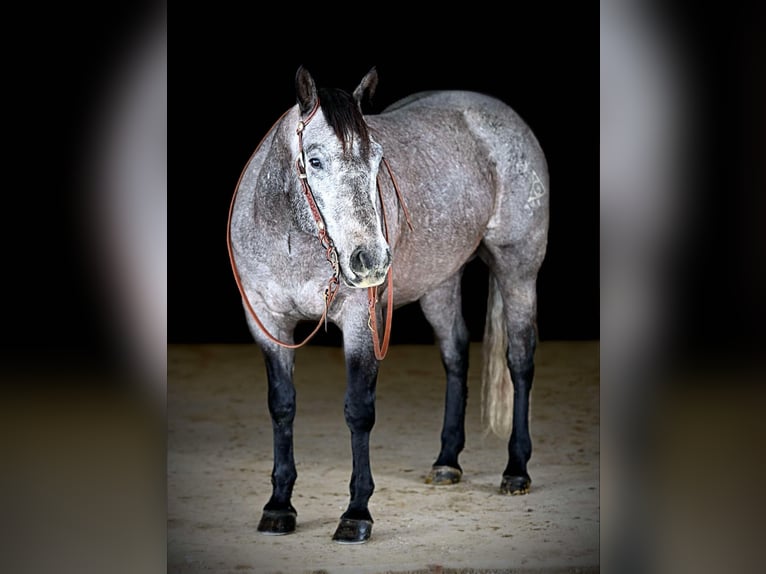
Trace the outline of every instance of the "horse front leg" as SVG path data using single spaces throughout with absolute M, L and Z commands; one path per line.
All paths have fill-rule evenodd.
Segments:
M 332 539 L 338 543 L 355 544 L 366 542 L 370 538 L 373 520 L 368 508 L 368 502 L 374 491 L 369 452 L 370 434 L 375 422 L 375 394 L 378 369 L 378 362 L 374 355 L 370 330 L 362 328 L 352 333 L 344 332 L 344 348 L 346 360 L 347 382 L 344 408 L 345 420 L 350 431 L 353 462 L 350 484 L 350 502 L 347 509 L 341 516 L 339 525 Z
M 294 351 L 290 349 L 280 348 L 273 345 L 263 346 L 268 382 L 268 406 L 272 421 L 273 437 L 273 468 L 271 476 L 272 494 L 264 509 L 258 528 L 259 532 L 275 535 L 287 534 L 295 531 L 297 513 L 291 503 L 291 498 L 297 474 L 294 458 L 293 441 L 293 425 L 296 409 L 295 390 L 293 382 Z

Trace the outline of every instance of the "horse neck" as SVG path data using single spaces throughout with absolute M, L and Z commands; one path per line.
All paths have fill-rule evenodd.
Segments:
M 260 153 L 264 154 L 253 188 L 252 202 L 254 219 L 264 230 L 272 230 L 281 235 L 290 230 L 298 230 L 311 234 L 316 234 L 316 227 L 303 194 L 295 163 L 297 152 L 297 141 L 296 128 L 299 116 L 297 106 L 286 112 L 273 128 L 268 139 Z
M 399 179 L 395 170 L 390 173 L 382 161 L 378 173 L 378 181 L 383 197 L 385 206 L 389 245 L 395 250 L 401 241 L 407 240 L 403 229 L 408 225 L 404 216 L 404 212 L 399 202 L 393 183 L 395 177 L 400 187 L 402 183 Z M 380 122 L 378 115 L 367 115 L 365 118 L 374 138 L 383 148 L 383 157 L 386 158 L 390 155 L 387 152 L 395 139 L 388 137 L 386 122 Z M 383 129 L 378 128 L 383 123 Z

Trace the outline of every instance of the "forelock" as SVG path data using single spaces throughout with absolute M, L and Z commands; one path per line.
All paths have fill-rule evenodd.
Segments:
M 361 112 L 352 96 L 343 90 L 335 89 L 320 88 L 318 91 L 320 104 L 325 119 L 341 142 L 344 151 L 349 149 L 355 138 L 359 143 L 361 153 L 364 159 L 369 158 L 370 149 L 368 128 Z

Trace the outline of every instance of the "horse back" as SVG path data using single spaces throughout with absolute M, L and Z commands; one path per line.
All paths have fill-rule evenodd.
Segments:
M 548 174 L 546 160 L 539 143 L 529 127 L 515 111 L 502 101 L 481 93 L 461 91 L 431 91 L 417 93 L 396 102 L 377 115 L 367 116 L 367 120 L 391 164 L 411 213 L 415 228 L 412 232 L 400 227 L 396 247 L 397 269 L 416 267 L 433 281 L 450 276 L 469 260 L 483 240 L 502 245 L 525 243 L 525 250 L 544 253 L 548 222 Z

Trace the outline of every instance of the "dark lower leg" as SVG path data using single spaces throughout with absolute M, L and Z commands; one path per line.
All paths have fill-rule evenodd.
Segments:
M 446 388 L 444 418 L 441 436 L 441 449 L 434 466 L 448 466 L 460 469 L 458 457 L 465 444 L 465 414 L 467 399 L 467 375 L 469 363 L 468 356 L 469 343 L 467 333 L 460 333 L 455 339 L 441 343 L 442 359 L 446 374 Z
M 347 510 L 343 513 L 342 518 L 373 520 L 372 519 L 367 506 L 374 489 L 374 483 L 369 462 L 369 442 L 370 432 L 353 431 L 351 436 L 353 459 L 353 466 L 351 479 L 349 484 L 350 500 Z
M 512 433 L 508 445 L 508 462 L 503 474 L 503 484 L 500 489 L 514 494 L 528 492 L 531 480 L 527 471 L 527 463 L 531 457 L 532 447 L 529 425 L 529 417 L 530 397 L 534 375 L 534 353 L 536 345 L 536 332 L 533 325 L 529 325 L 517 331 L 510 339 L 508 358 L 508 362 L 514 389 L 514 405 Z
M 259 531 L 277 534 L 290 532 L 295 529 L 295 510 L 291 504 L 292 491 L 297 477 L 293 451 L 293 423 L 295 415 L 295 392 L 292 380 L 292 362 L 294 355 L 292 351 L 285 351 L 274 354 L 265 353 L 268 382 L 268 404 L 272 420 L 273 438 L 273 468 L 271 477 L 272 487 L 272 494 L 264 509 L 264 513 L 258 528 Z
M 442 361 L 446 375 L 445 407 L 441 437 L 441 446 L 439 454 L 426 480 L 428 484 L 453 484 L 461 480 L 462 472 L 458 458 L 465 445 L 465 412 L 467 400 L 467 375 L 468 369 L 469 335 L 461 311 L 461 270 L 431 292 L 425 295 L 420 302 L 424 314 L 431 325 L 439 345 Z
M 378 368 L 378 364 L 370 348 L 369 353 L 356 351 L 346 359 L 348 381 L 344 409 L 345 419 L 351 434 L 353 465 L 349 487 L 350 493 L 350 500 L 347 510 L 342 514 L 340 523 L 333 537 L 334 541 L 346 543 L 357 543 L 364 542 L 369 538 L 373 520 L 368 508 L 368 502 L 374 491 L 374 484 L 370 465 L 369 446 L 370 434 L 375 422 L 375 388 Z

